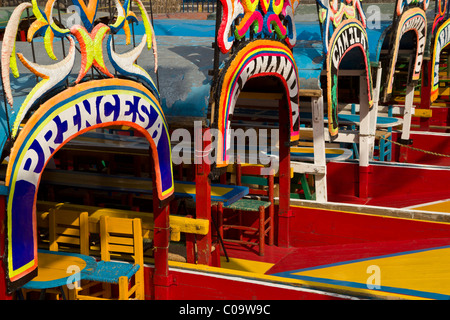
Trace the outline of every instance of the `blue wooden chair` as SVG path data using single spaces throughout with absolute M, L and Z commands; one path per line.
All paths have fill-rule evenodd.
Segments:
M 341 142 L 340 145 L 341 148 L 347 148 L 352 150 L 352 157 L 349 159 L 359 159 L 359 143 L 345 143 Z M 345 129 L 348 130 L 356 130 L 356 125 L 347 125 L 342 127 Z M 351 105 L 351 114 L 354 115 L 356 114 L 356 106 L 353 102 Z
M 392 127 L 390 127 L 386 130 L 377 130 L 375 137 L 377 143 L 375 143 L 374 150 L 378 150 L 378 155 L 374 157 L 375 160 L 384 161 L 392 161 Z M 388 116 L 391 117 L 393 116 L 392 106 L 388 106 Z
M 376 160 L 383 161 L 391 161 L 392 157 L 392 132 L 388 130 L 387 131 L 383 130 L 377 130 L 376 133 L 375 138 L 377 143 L 375 144 L 374 149 L 374 150 L 378 150 L 378 155 L 374 155 L 374 159 Z

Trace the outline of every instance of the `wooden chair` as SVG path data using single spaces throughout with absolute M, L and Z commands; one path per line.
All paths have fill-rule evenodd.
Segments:
M 290 198 L 293 199 L 298 199 L 315 200 L 315 193 L 310 184 L 307 177 L 305 173 L 299 173 L 295 172 L 293 177 L 291 180 L 291 193 Z
M 388 127 L 390 128 L 377 130 L 376 129 L 374 150 L 378 150 L 378 155 L 373 157 L 375 160 L 384 161 L 392 161 L 392 127 Z M 388 105 L 388 117 L 393 117 L 393 107 Z
M 49 230 L 49 251 L 61 251 L 76 252 L 85 255 L 89 255 L 89 231 L 88 212 L 80 212 L 69 210 L 62 210 L 53 208 L 49 208 L 49 213 L 47 217 Z M 65 299 L 66 298 L 67 290 L 66 286 L 63 287 L 41 290 L 41 299 L 43 299 L 45 294 L 54 294 L 59 301 L 59 294 Z M 28 292 L 37 291 L 36 289 L 23 289 L 20 295 Z
M 376 160 L 383 161 L 391 161 L 392 157 L 392 127 L 391 130 L 377 130 L 375 136 L 375 143 L 374 150 L 378 150 L 378 155 L 374 155 L 374 159 Z
M 223 222 L 221 230 L 225 231 L 234 229 L 239 231 L 239 239 L 223 238 L 224 242 L 238 243 L 253 246 L 259 246 L 259 255 L 263 256 L 265 253 L 265 239 L 268 235 L 268 244 L 273 246 L 274 238 L 273 218 L 274 214 L 274 173 L 272 169 L 270 174 L 263 174 L 268 168 L 256 165 L 246 165 L 236 164 L 236 185 L 247 185 L 249 188 L 249 197 L 241 199 L 230 205 L 224 207 L 224 209 L 229 209 L 233 211 L 232 215 L 228 217 L 224 217 L 220 209 L 219 212 Z M 258 212 L 257 226 L 254 226 L 254 220 L 249 225 L 249 213 Z M 256 237 L 256 242 L 250 241 L 250 237 Z M 235 222 L 237 218 L 237 223 L 229 224 L 234 220 Z M 268 217 L 266 214 L 266 209 L 268 209 Z M 250 236 L 245 239 L 244 235 Z
M 53 208 L 50 208 L 48 216 L 49 226 L 49 251 L 61 251 L 62 248 L 65 252 L 78 249 L 80 254 L 89 255 L 89 231 L 88 212 L 77 213 L 76 211 L 68 210 L 61 210 Z
M 143 243 L 141 221 L 139 218 L 130 219 L 105 216 L 100 216 L 100 223 L 101 251 L 101 260 L 98 264 L 94 272 L 85 279 L 92 283 L 72 291 L 71 298 L 79 300 L 111 299 L 111 284 L 117 284 L 119 287 L 119 300 L 129 300 L 134 294 L 134 299 L 139 300 L 144 300 Z M 91 288 L 100 282 L 104 284 L 102 291 L 94 292 L 87 295 L 81 292 L 88 288 Z M 112 260 L 112 258 L 129 258 L 133 260 L 133 264 L 123 261 Z M 134 277 L 134 285 L 130 286 L 130 280 Z

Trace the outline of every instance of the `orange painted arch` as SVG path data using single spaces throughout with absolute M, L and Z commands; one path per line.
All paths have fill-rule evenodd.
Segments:
M 150 91 L 140 84 L 129 80 L 119 79 L 106 79 L 87 82 L 67 89 L 45 102 L 31 117 L 20 132 L 11 152 L 5 183 L 9 190 L 7 205 L 7 276 L 10 288 L 14 288 L 14 283 L 22 283 L 24 278 L 37 268 L 37 248 L 35 204 L 41 175 L 47 163 L 59 149 L 72 139 L 90 130 L 116 125 L 127 125 L 137 130 L 145 136 L 149 142 L 154 165 L 157 191 L 159 200 L 166 200 L 174 193 L 170 138 L 167 123 L 158 101 Z

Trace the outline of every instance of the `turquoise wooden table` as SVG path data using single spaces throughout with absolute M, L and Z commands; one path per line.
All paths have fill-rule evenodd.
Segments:
M 121 176 L 109 175 L 97 173 L 84 172 L 64 170 L 58 170 L 46 169 L 43 174 L 41 181 L 42 184 L 58 185 L 65 186 L 108 191 L 124 192 L 140 194 L 152 194 L 152 180 L 148 178 Z M 211 184 L 211 201 L 218 202 L 222 202 L 225 206 L 233 203 L 248 194 L 249 190 L 247 186 L 240 186 L 216 184 Z M 195 182 L 179 181 L 175 181 L 175 189 L 174 193 L 175 197 L 196 199 L 196 187 Z
M 267 122 L 278 122 L 278 112 L 270 109 L 259 111 L 255 115 L 255 110 L 243 107 L 236 110 L 233 116 L 233 121 L 261 121 L 262 123 Z M 394 127 L 402 124 L 403 120 L 399 118 L 391 117 L 378 116 L 376 126 L 379 128 L 385 128 Z M 360 125 L 360 116 L 355 114 L 350 114 L 338 113 L 338 119 L 339 125 Z M 311 122 L 312 120 L 312 112 L 300 112 L 300 121 Z M 326 113 L 324 116 L 324 123 L 328 123 L 328 116 Z
M 32 289 L 41 291 L 41 300 L 45 297 L 46 289 L 53 288 L 60 288 L 63 298 L 65 299 L 64 291 L 62 289 L 63 286 L 74 283 L 83 279 L 94 271 L 96 267 L 96 261 L 93 257 L 80 254 L 64 252 L 59 252 L 44 250 L 38 250 L 38 275 L 22 287 L 24 289 Z
M 377 125 L 376 123 L 377 128 L 388 128 L 397 126 L 403 123 L 402 119 L 393 117 L 386 117 L 378 116 L 377 119 Z M 360 125 L 360 116 L 352 114 L 344 114 L 340 113 L 342 114 L 338 114 L 338 121 L 340 125 Z M 312 117 L 312 113 L 308 112 L 300 112 L 300 119 L 307 121 L 311 121 Z M 328 117 L 326 114 L 324 117 L 324 122 L 327 123 L 328 121 Z

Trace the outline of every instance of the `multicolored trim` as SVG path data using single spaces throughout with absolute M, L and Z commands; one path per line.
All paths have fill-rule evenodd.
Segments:
M 397 0 L 396 8 L 396 12 L 397 16 L 401 16 L 403 14 L 405 6 L 406 7 L 412 5 L 418 5 L 423 4 L 423 10 L 426 11 L 429 5 L 430 1 L 431 0 Z
M 33 6 L 29 3 L 25 2 L 16 7 L 11 15 L 10 19 L 5 29 L 4 33 L 2 46 L 1 53 L 1 69 L 2 83 L 8 103 L 12 108 L 13 104 L 13 99 L 10 80 L 9 71 L 10 67 L 13 74 L 15 78 L 19 77 L 19 72 L 17 64 L 15 49 L 15 43 L 17 35 L 18 28 L 21 20 L 20 18 L 23 12 L 27 9 Z
M 334 33 L 329 46 L 330 50 L 327 56 L 327 86 L 328 90 L 327 94 L 328 110 L 328 124 L 330 135 L 333 138 L 337 137 L 338 133 L 338 119 L 337 110 L 338 94 L 337 90 L 338 74 L 339 67 L 343 57 L 351 50 L 354 48 L 360 48 L 364 58 L 369 106 L 370 108 L 373 104 L 372 97 L 372 80 L 370 68 L 367 33 L 361 22 L 355 19 L 350 19 L 345 21 Z
M 95 20 L 97 14 L 98 6 L 98 0 L 89 0 L 87 7 L 84 2 L 84 0 L 72 0 L 72 3 L 79 8 L 79 13 L 83 24 L 88 31 L 89 32 L 91 32 L 94 26 Z
M 330 27 L 334 27 L 335 30 L 340 27 L 342 23 L 346 23 L 346 20 L 351 19 L 359 19 L 364 28 L 366 28 L 366 17 L 361 5 L 360 0 L 337 0 L 331 1 L 317 0 L 319 21 L 323 26 L 323 50 L 326 55 L 329 50 L 329 41 Z
M 75 61 L 75 42 L 72 37 L 68 37 L 70 44 L 69 54 L 61 61 L 53 65 L 47 66 L 39 65 L 28 60 L 20 52 L 17 55 L 24 66 L 37 76 L 43 78 L 30 92 L 18 110 L 17 115 L 16 113 L 12 129 L 12 136 L 16 137 L 20 126 L 23 120 L 32 106 L 46 93 L 52 90 L 57 85 L 63 81 L 69 76 Z
M 448 4 L 448 0 L 438 0 L 436 4 L 437 7 L 438 5 L 438 10 L 435 16 L 435 18 L 433 22 L 431 33 L 433 36 L 435 33 L 436 29 L 447 15 L 446 12 Z
M 439 95 L 439 75 L 440 55 L 441 51 L 450 43 L 450 19 L 446 20 L 439 28 L 435 36 L 434 41 L 433 47 L 432 66 L 432 72 L 431 74 L 433 78 L 431 93 L 431 102 L 435 101 Z
M 426 44 L 427 34 L 427 21 L 425 11 L 420 8 L 414 8 L 403 13 L 399 22 L 394 30 L 396 30 L 394 44 L 391 49 L 390 60 L 390 64 L 388 74 L 388 78 L 386 82 L 387 85 L 385 95 L 388 95 L 392 93 L 393 87 L 395 68 L 398 56 L 400 42 L 404 34 L 410 31 L 414 31 L 417 37 L 417 43 L 415 63 L 414 69 L 411 76 L 411 79 L 408 79 L 408 82 L 416 81 L 419 80 L 421 74 L 423 59 Z
M 230 126 L 229 116 L 233 113 L 236 101 L 242 89 L 247 81 L 252 78 L 266 76 L 273 76 L 279 78 L 283 83 L 287 93 L 290 112 L 291 141 L 295 141 L 299 139 L 299 86 L 298 69 L 292 54 L 288 47 L 279 41 L 267 40 L 256 40 L 247 44 L 242 48 L 238 52 L 230 61 L 224 69 L 219 84 L 218 94 L 216 98 L 216 106 L 218 106 L 218 120 L 217 125 L 220 133 L 219 135 L 217 149 L 217 167 L 221 167 L 226 166 L 228 161 L 227 150 L 230 144 L 229 126 Z
M 223 7 L 223 14 L 221 24 L 217 36 L 217 43 L 222 53 L 226 53 L 230 51 L 234 43 L 235 39 L 240 40 L 246 37 L 247 34 L 251 29 L 253 33 L 253 38 L 257 36 L 267 39 L 272 38 L 276 33 L 277 40 L 284 40 L 290 48 L 293 48 L 296 42 L 296 33 L 294 19 L 294 14 L 295 10 L 299 4 L 299 0 L 220 0 Z M 239 18 L 243 18 L 237 24 L 236 20 Z

